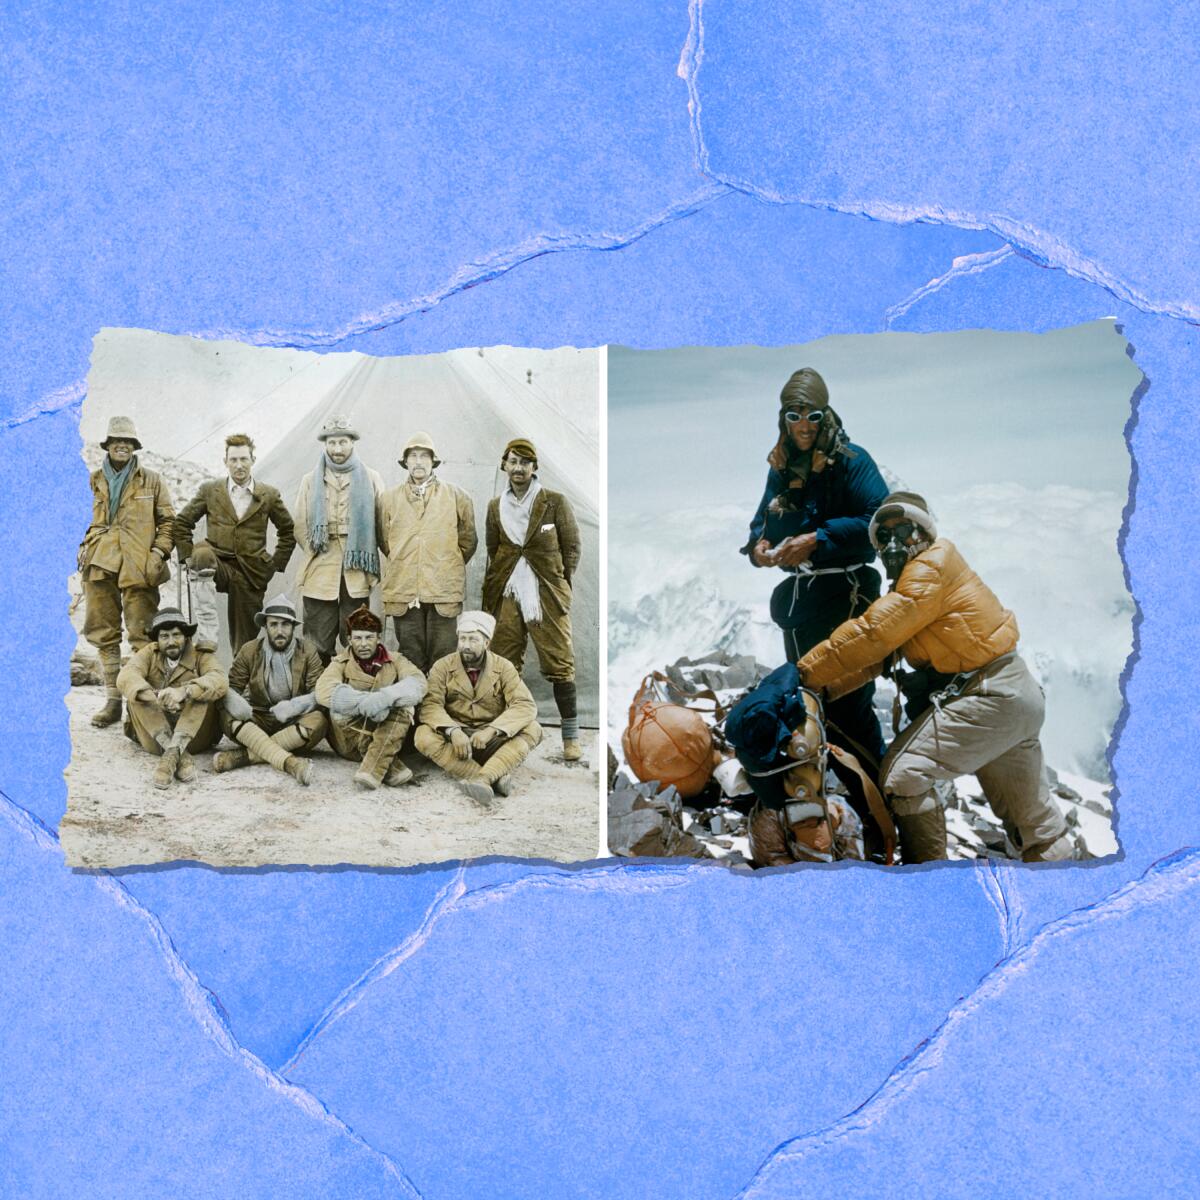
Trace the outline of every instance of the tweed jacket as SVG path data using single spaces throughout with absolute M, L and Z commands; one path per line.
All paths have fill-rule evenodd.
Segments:
M 206 519 L 206 540 L 219 558 L 236 561 L 251 581 L 260 589 L 265 589 L 273 575 L 286 569 L 296 543 L 292 518 L 277 489 L 254 480 L 253 496 L 244 516 L 239 519 L 229 495 L 228 479 L 224 477 L 204 483 L 196 495 L 174 519 L 174 536 L 180 559 L 185 561 L 192 553 L 194 528 L 202 517 Z M 266 549 L 268 523 L 276 529 L 276 546 L 273 554 Z

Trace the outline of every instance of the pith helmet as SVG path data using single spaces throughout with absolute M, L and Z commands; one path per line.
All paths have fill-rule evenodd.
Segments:
M 288 620 L 297 626 L 301 623 L 295 606 L 286 594 L 282 593 L 266 604 L 261 612 L 255 614 L 254 619 L 256 626 L 260 629 L 264 627 L 268 617 L 275 617 Z
M 158 611 L 151 620 L 149 630 L 151 637 L 156 638 L 159 631 L 166 628 L 177 628 L 184 632 L 187 637 L 193 637 L 197 628 L 196 624 L 189 623 L 180 610 L 173 607 L 168 607 Z
M 405 445 L 398 461 L 401 466 L 407 469 L 407 457 L 410 451 L 417 449 L 425 449 L 431 454 L 433 461 L 433 467 L 436 468 L 441 465 L 441 461 L 437 454 L 432 438 L 427 433 L 419 432 L 412 435 Z
M 133 443 L 135 450 L 142 448 L 142 444 L 138 438 L 133 420 L 124 416 L 115 416 L 110 418 L 105 439 L 100 444 L 101 448 L 106 450 L 110 440 L 116 439 L 129 441 Z
M 330 437 L 348 437 L 356 441 L 360 439 L 360 434 L 353 426 L 348 416 L 338 414 L 333 416 L 326 420 L 317 436 L 319 440 L 324 441 Z

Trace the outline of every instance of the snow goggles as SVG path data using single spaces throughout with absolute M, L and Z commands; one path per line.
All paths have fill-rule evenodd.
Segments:
M 817 409 L 807 411 L 787 410 L 783 413 L 785 421 L 789 424 L 794 424 L 803 421 L 813 425 L 819 425 L 826 416 L 826 410 Z
M 907 542 L 910 537 L 918 531 L 917 525 L 909 521 L 904 521 L 890 527 L 878 526 L 875 531 L 875 539 L 877 544 L 881 546 L 889 544 L 894 541 L 898 541 L 902 544 Z

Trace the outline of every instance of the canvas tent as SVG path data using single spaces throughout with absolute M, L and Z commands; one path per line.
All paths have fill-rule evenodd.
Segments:
M 219 474 L 224 436 L 235 431 L 249 432 L 260 446 L 254 476 L 278 488 L 291 509 L 303 476 L 315 466 L 322 448 L 315 436 L 330 414 L 348 414 L 361 434 L 359 454 L 392 487 L 406 477 L 397 460 L 402 443 L 417 430 L 430 434 L 439 450 L 439 476 L 465 489 L 474 499 L 480 547 L 468 568 L 467 605 L 479 604 L 485 560 L 484 523 L 487 501 L 498 493 L 505 478 L 499 468 L 501 449 L 512 436 L 530 437 L 538 448 L 541 484 L 565 494 L 577 515 L 583 541 L 583 558 L 574 581 L 573 624 L 581 721 L 595 727 L 599 718 L 599 449 L 598 352 L 573 350 L 465 349 L 438 355 L 374 358 L 358 354 L 317 355 L 310 352 L 272 350 L 134 331 L 108 330 L 97 338 L 83 419 L 84 439 L 98 441 L 110 414 L 133 415 L 146 448 L 166 456 L 192 460 Z M 525 673 L 546 719 L 557 719 L 549 691 L 536 672 L 536 656 L 530 644 Z M 295 558 L 282 583 L 293 588 Z

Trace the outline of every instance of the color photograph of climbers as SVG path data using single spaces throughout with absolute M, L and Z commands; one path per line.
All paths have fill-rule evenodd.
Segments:
M 106 869 L 180 860 L 243 868 L 269 864 L 404 866 L 497 855 L 567 861 L 595 858 L 599 850 L 599 511 L 601 350 L 478 348 L 399 358 L 313 353 L 112 328 L 96 336 L 81 421 L 78 569 L 69 582 L 74 639 L 68 704 L 72 742 L 61 841 L 69 866 Z
M 608 847 L 617 856 L 714 858 L 741 869 L 853 860 L 900 866 L 982 858 L 1064 865 L 1119 853 L 1108 750 L 1121 709 L 1120 677 L 1133 648 L 1133 608 L 1118 547 L 1132 468 L 1124 434 L 1142 378 L 1114 321 L 1104 320 L 1040 335 L 986 331 L 832 336 L 803 346 L 609 350 Z

